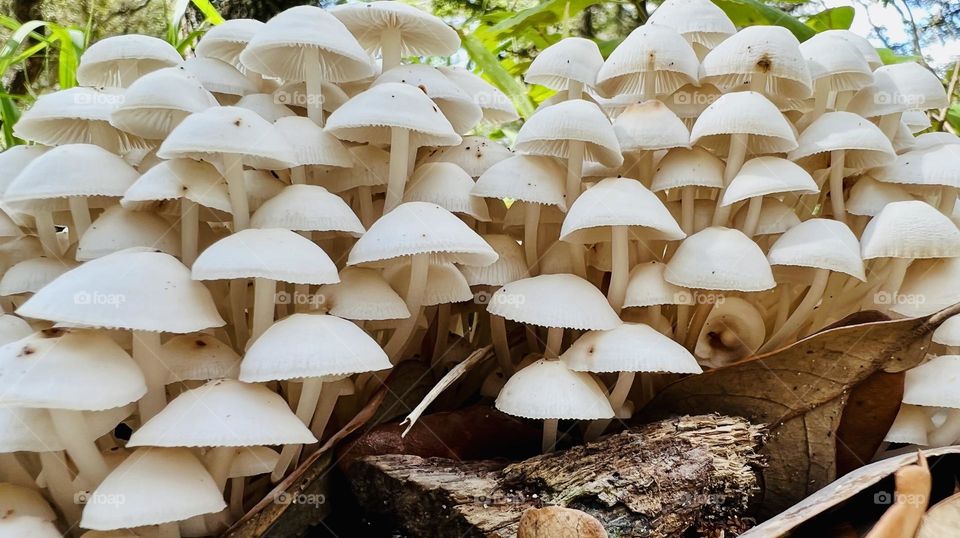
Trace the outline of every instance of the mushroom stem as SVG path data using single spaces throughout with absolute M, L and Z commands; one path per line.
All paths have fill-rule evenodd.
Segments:
M 69 524 L 74 524 L 80 520 L 81 511 L 74 497 L 75 491 L 69 469 L 66 464 L 64 452 L 39 452 L 43 475 L 46 482 L 46 487 L 55 503 Z
M 568 209 L 574 203 L 581 193 L 582 185 L 581 186 L 582 168 L 585 151 L 585 142 L 577 140 L 569 140 L 568 145 L 567 162 L 566 191 L 567 195 L 566 202 Z
M 612 266 L 611 277 L 607 295 L 608 301 L 615 312 L 619 313 L 623 306 L 630 271 L 629 262 L 628 226 L 611 226 L 612 244 Z
M 831 204 L 834 219 L 844 223 L 847 222 L 843 190 L 845 155 L 845 150 L 835 150 L 831 152 L 831 160 L 829 176 L 829 184 Z
M 312 377 L 303 379 L 300 396 L 295 410 L 296 415 L 305 425 L 309 426 L 317 409 L 317 405 L 320 398 L 324 383 L 322 378 Z M 282 480 L 290 464 L 299 453 L 300 445 L 296 444 L 283 445 L 279 459 L 271 475 L 271 481 L 275 483 Z
M 687 304 L 678 304 L 676 308 L 676 323 L 675 338 L 677 342 L 681 343 L 685 342 L 690 320 L 691 309 L 691 305 Z
M 343 387 L 343 383 L 350 381 L 348 380 L 341 380 L 325 384 L 321 391 L 313 418 L 310 424 L 310 428 L 317 440 L 322 442 L 324 433 L 334 411 Z
M 198 252 L 199 220 L 199 208 L 198 204 L 186 198 L 182 198 L 180 202 L 181 222 L 181 260 L 184 265 L 191 267 L 197 256 Z
M 37 486 L 35 479 L 17 458 L 16 453 L 11 452 L 9 453 L 0 453 L 0 480 L 16 485 L 36 490 Z
M 433 351 L 433 358 L 432 363 L 436 365 L 440 362 L 447 351 L 450 321 L 451 307 L 451 303 L 443 303 L 438 305 L 437 310 L 437 320 L 436 324 L 437 330 Z
M 811 122 L 820 117 L 825 111 L 827 107 L 831 92 L 827 77 L 823 77 L 815 83 L 814 102 L 814 107 L 810 117 Z
M 229 296 L 232 322 L 234 331 L 235 343 L 238 350 L 244 351 L 249 335 L 245 309 L 247 284 L 246 279 L 232 279 L 229 283 Z
M 368 229 L 376 219 L 374 211 L 373 198 L 371 187 L 366 185 L 358 187 L 357 191 L 357 195 L 359 199 L 361 221 L 365 229 Z
M 681 227 L 685 234 L 691 235 L 695 232 L 694 228 L 695 202 L 695 193 L 696 187 L 692 186 L 686 186 L 681 188 Z
M 88 427 L 82 411 L 63 409 L 48 409 L 57 435 L 69 456 L 77 466 L 78 472 L 93 487 L 98 486 L 110 472 L 109 468 L 96 445 Z
M 241 231 L 249 227 L 249 204 L 245 182 L 242 160 L 239 155 L 229 154 L 223 154 L 223 172 L 227 183 L 233 219 L 234 233 Z
M 545 419 L 543 422 L 542 449 L 542 453 L 547 453 L 552 452 L 555 448 L 558 426 L 558 419 Z
M 399 360 L 410 336 L 414 333 L 422 310 L 422 306 L 425 294 L 429 267 L 429 253 L 412 255 L 409 284 L 405 300 L 411 316 L 400 322 L 384 348 L 386 354 L 395 363 Z
M 234 447 L 213 447 L 208 452 L 205 459 L 207 468 L 209 472 L 220 492 L 224 492 L 230 469 L 237 452 Z
M 388 27 L 383 30 L 381 36 L 381 46 L 382 68 L 383 73 L 401 64 L 401 36 L 400 29 L 396 27 Z
M 268 329 L 273 322 L 275 310 L 275 302 L 277 283 L 275 280 L 258 277 L 254 279 L 254 301 L 252 327 L 250 340 L 254 341 Z
M 179 524 L 176 522 L 169 522 L 167 523 L 159 524 L 157 527 L 157 532 L 156 534 L 157 538 L 180 538 L 181 534 L 180 533 Z
M 570 256 L 573 272 L 578 277 L 586 279 L 587 277 L 585 256 L 586 254 L 586 250 L 583 245 L 568 243 L 567 246 L 568 252 Z
M 567 100 L 580 99 L 582 95 L 583 91 L 583 83 L 578 81 L 572 80 L 568 80 L 567 87 Z
M 957 189 L 950 186 L 942 186 L 940 197 L 938 204 L 938 208 L 940 212 L 949 217 L 952 215 L 956 206 L 957 196 Z
M 892 141 L 895 137 L 896 133 L 899 128 L 902 113 L 892 113 L 892 114 L 881 115 L 878 126 L 883 133 Z
M 509 378 L 514 372 L 514 368 L 508 341 L 506 328 L 504 318 L 493 314 L 489 315 L 491 334 L 497 361 L 505 377 Z
M 324 123 L 322 104 L 323 100 L 322 91 L 322 74 L 320 68 L 320 52 L 318 47 L 307 47 L 304 51 L 304 61 L 306 65 L 305 72 L 305 84 L 307 95 L 307 110 L 308 118 L 321 127 L 323 127 Z
M 810 286 L 804 298 L 795 310 L 765 344 L 758 349 L 758 354 L 766 353 L 778 348 L 789 338 L 802 328 L 804 324 L 808 321 L 816 306 L 822 297 L 828 281 L 830 272 L 828 269 L 817 269 Z
M 685 336 L 685 346 L 690 350 L 694 350 L 701 331 L 708 317 L 714 306 L 714 301 L 704 300 L 702 302 L 698 302 L 694 310 L 688 331 Z
M 394 127 L 391 131 L 391 137 L 389 171 L 389 176 L 383 213 L 385 214 L 395 208 L 402 200 L 407 179 L 408 153 L 410 144 L 409 129 Z
M 845 111 L 856 92 L 855 90 L 845 90 L 837 92 L 834 101 L 833 109 L 836 111 Z
M 888 308 L 894 305 L 898 302 L 898 294 L 907 270 L 913 260 L 910 258 L 892 258 L 888 264 L 889 272 L 878 292 L 875 302 L 881 302 Z
M 73 196 L 68 198 L 68 204 L 75 230 L 77 241 L 84 235 L 91 225 L 91 218 L 87 198 L 83 196 Z
M 656 80 L 655 57 L 652 53 L 648 58 L 646 64 L 646 68 L 643 73 L 642 78 L 642 89 L 639 102 L 642 103 L 656 98 Z
M 739 171 L 743 164 L 746 154 L 748 139 L 749 134 L 735 133 L 731 135 L 729 152 L 724 171 L 724 187 L 718 196 L 718 201 L 715 210 L 712 224 L 716 226 L 726 226 L 729 220 L 733 205 L 721 206 L 719 202 L 725 190 Z
M 524 238 L 523 243 L 525 256 L 528 269 L 531 276 L 536 276 L 539 272 L 538 230 L 541 208 L 540 204 L 532 202 L 524 202 Z
M 757 228 L 761 212 L 762 204 L 762 196 L 756 196 L 749 199 L 747 211 L 743 229 L 743 233 L 747 236 L 752 238 L 756 233 Z
M 617 414 L 621 408 L 622 408 L 628 397 L 636 375 L 634 372 L 619 372 L 615 385 L 608 398 L 611 406 Z M 592 421 L 584 433 L 584 439 L 589 441 L 598 438 L 604 432 L 611 422 L 611 418 Z
M 51 212 L 46 210 L 38 210 L 33 214 L 34 218 L 38 237 L 41 243 L 46 256 L 53 259 L 59 259 L 61 252 L 56 233 L 56 227 L 53 220 Z
M 230 479 L 231 484 L 230 489 L 230 512 L 231 516 L 234 520 L 238 520 L 243 516 L 244 512 L 243 501 L 244 499 L 245 477 L 234 477 Z
M 789 315 L 792 299 L 791 286 L 788 284 L 780 284 L 778 291 L 777 304 L 773 329 L 775 331 L 779 330 L 786 321 Z
M 564 329 L 559 327 L 549 327 L 548 330 L 544 353 L 544 358 L 549 359 L 558 359 L 561 349 Z
M 144 374 L 147 388 L 147 393 L 139 400 L 138 405 L 141 423 L 144 423 L 161 411 L 166 404 L 166 398 L 165 387 L 168 370 L 161 359 L 160 333 L 145 331 L 132 331 L 132 356 Z
M 298 184 L 306 184 L 306 172 L 304 166 L 296 166 L 290 169 L 290 178 L 291 184 L 297 185 Z

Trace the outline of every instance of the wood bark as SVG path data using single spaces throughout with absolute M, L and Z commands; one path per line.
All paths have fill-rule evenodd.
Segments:
M 371 512 L 387 516 L 413 537 L 451 537 L 514 538 L 523 511 L 552 504 L 581 510 L 597 518 L 611 536 L 631 537 L 732 536 L 750 526 L 749 513 L 759 491 L 758 468 L 762 463 L 758 452 L 762 439 L 761 428 L 740 418 L 704 414 L 669 419 L 645 425 L 592 443 L 514 463 L 490 460 L 463 462 L 446 459 L 401 455 L 369 456 L 356 461 L 349 469 L 352 487 L 361 505 Z

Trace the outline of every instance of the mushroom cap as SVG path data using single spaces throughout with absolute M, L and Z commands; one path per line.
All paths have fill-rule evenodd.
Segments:
M 651 183 L 651 191 L 658 192 L 683 187 L 697 187 L 722 188 L 723 184 L 724 162 L 702 147 L 689 148 L 679 147 L 668 151 L 658 164 Z
M 263 386 L 229 379 L 218 379 L 182 393 L 132 434 L 127 446 L 186 447 L 234 447 L 288 444 L 311 444 L 317 441 L 310 431 L 295 415 L 282 397 Z
M 908 110 L 903 113 L 901 117 L 902 122 L 910 131 L 910 132 L 915 134 L 929 129 L 932 125 L 930 118 L 925 111 L 917 110 Z M 957 136 L 950 133 L 942 133 L 952 136 Z M 916 150 L 916 143 L 914 147 Z
M 322 304 L 329 314 L 342 318 L 354 320 L 372 320 L 405 319 L 411 315 L 402 297 L 395 292 L 377 270 L 357 267 L 345 267 L 340 272 L 340 282 L 321 286 L 317 294 L 323 297 Z
M 228 478 L 240 478 L 253 476 L 270 473 L 274 468 L 279 460 L 280 454 L 271 448 L 258 446 L 254 447 L 245 447 L 237 450 L 230 467 Z
M 252 170 L 248 169 L 243 171 L 244 175 L 244 183 L 247 193 L 251 214 L 256 212 L 262 204 L 276 196 L 288 185 L 269 172 L 258 170 Z
M 216 280 L 246 278 L 259 278 L 301 284 L 325 284 L 339 282 L 336 266 L 322 248 L 296 232 L 281 228 L 249 228 L 232 234 L 212 244 L 199 255 L 192 266 L 192 278 L 196 280 Z
M 908 317 L 927 316 L 960 302 L 960 288 L 956 285 L 960 280 L 960 258 L 949 257 L 913 261 L 909 266 L 898 293 L 898 300 L 889 307 L 892 312 Z
M 661 25 L 672 28 L 678 32 L 692 45 L 699 45 L 706 49 L 712 49 L 737 31 L 735 26 L 723 10 L 708 0 L 667 0 L 657 7 L 647 20 L 647 24 Z
M 38 491 L 30 488 L 9 483 L 0 483 L 0 513 L 5 514 L 4 519 L 27 517 L 39 518 L 44 521 L 56 521 L 57 517 L 51 507 Z
M 294 151 L 273 125 L 252 111 L 244 108 L 230 106 L 226 107 L 213 107 L 189 116 L 174 129 L 164 141 L 156 153 L 162 159 L 186 158 L 209 161 L 216 166 L 222 167 L 221 156 L 227 154 L 239 156 L 244 164 L 253 168 L 270 170 L 290 168 L 296 164 Z
M 29 259 L 15 263 L 6 270 L 0 278 L 0 296 L 7 296 L 25 293 L 34 293 L 68 270 L 74 268 L 77 264 L 65 259 L 54 259 L 43 256 Z
M 724 366 L 753 355 L 763 344 L 766 334 L 763 316 L 755 305 L 739 297 L 721 297 L 711 309 L 697 339 L 694 354 L 700 363 L 714 368 Z
M 138 136 L 114 128 L 109 122 L 111 114 L 123 100 L 122 95 L 115 90 L 101 90 L 84 87 L 75 87 L 41 95 L 28 110 L 24 111 L 14 128 L 14 133 L 17 137 L 49 146 L 80 143 L 96 144 L 113 153 L 124 153 L 133 149 L 147 148 L 146 142 Z
M 114 469 L 92 493 L 92 498 L 123 499 L 119 506 L 115 503 L 88 503 L 84 508 L 80 524 L 84 528 L 102 531 L 182 521 L 198 515 L 219 512 L 226 507 L 223 497 L 213 479 L 202 464 L 192 452 L 186 449 L 149 449 L 136 450 Z
M 420 254 L 435 254 L 437 259 L 467 265 L 485 266 L 494 263 L 497 258 L 495 251 L 477 234 L 462 221 L 444 208 L 428 202 L 407 202 L 401 204 L 372 224 L 370 228 L 354 245 L 349 254 L 347 265 L 384 265 L 384 261 Z
M 194 51 L 197 57 L 213 58 L 236 66 L 240 65 L 240 54 L 254 36 L 263 29 L 266 23 L 253 19 L 230 19 L 209 28 L 195 46 Z
M 932 334 L 932 341 L 947 346 L 960 346 L 960 315 L 955 315 L 946 319 Z
M 614 412 L 602 389 L 588 373 L 571 371 L 562 361 L 541 359 L 512 375 L 497 395 L 495 405 L 498 410 L 518 417 L 537 419 L 576 419 L 585 420 L 614 418 Z
M 767 257 L 772 266 L 780 265 L 808 267 L 844 273 L 866 282 L 863 263 L 860 255 L 860 245 L 856 237 L 846 224 L 829 219 L 815 218 L 803 222 L 786 231 L 770 248 Z
M 950 219 L 925 202 L 913 200 L 887 204 L 867 225 L 861 236 L 861 252 L 864 260 L 888 257 L 921 259 L 960 256 L 960 232 Z
M 835 30 L 827 30 L 819 33 L 819 35 L 832 36 L 839 37 L 855 47 L 867 62 L 872 71 L 883 65 L 883 63 L 875 47 L 866 38 L 846 29 L 837 29 Z
M 350 168 L 353 164 L 350 155 L 340 141 L 308 118 L 296 116 L 288 116 L 275 120 L 274 125 L 281 135 L 294 149 L 296 165 L 317 165 Z
M 589 244 L 611 240 L 611 227 L 616 226 L 627 226 L 631 237 L 638 238 L 672 240 L 682 240 L 686 235 L 660 200 L 638 180 L 620 177 L 611 177 L 601 181 L 585 191 L 571 206 L 561 228 L 560 240 L 580 244 Z
M 422 306 L 433 306 L 468 301 L 475 298 L 464 276 L 454 264 L 447 262 L 431 263 L 428 268 L 427 281 L 428 285 L 422 301 Z M 399 294 L 407 297 L 410 278 L 411 265 L 407 263 L 398 263 L 389 265 L 384 271 L 384 277 Z
M 255 82 L 245 76 L 238 68 L 231 64 L 212 57 L 193 57 L 181 62 L 180 68 L 191 74 L 199 80 L 205 89 L 212 93 L 230 96 L 240 97 L 258 92 L 258 88 Z
M 952 133 L 946 132 L 928 132 L 916 136 L 913 150 L 920 150 L 927 149 L 947 144 L 960 144 L 960 137 Z M 6 150 L 8 154 L 13 148 Z
M 582 335 L 560 357 L 572 371 L 603 373 L 610 372 L 656 372 L 697 374 L 703 372 L 694 356 L 681 345 L 648 325 L 639 323 L 624 323 L 618 327 L 604 331 L 590 331 Z
M 606 166 L 619 166 L 623 161 L 618 141 L 610 122 L 596 104 L 580 99 L 573 99 L 542 109 L 524 123 L 516 137 L 515 148 L 518 152 L 539 155 L 548 155 L 565 159 L 569 153 L 569 141 L 579 141 L 585 143 L 584 160 L 598 162 Z
M 960 168 L 956 167 L 960 159 L 960 144 L 946 144 L 925 149 L 909 151 L 900 155 L 890 164 L 871 171 L 871 175 L 880 181 L 888 183 L 910 185 L 922 185 L 960 187 Z
M 31 335 L 34 331 L 26 321 L 19 317 L 12 314 L 0 314 L 0 346 Z
M 235 379 L 239 372 L 241 358 L 229 345 L 208 334 L 202 333 L 195 333 L 174 336 L 161 345 L 161 360 L 169 371 L 166 382 L 168 384 L 185 381 L 209 380 L 223 378 Z
M 644 74 L 652 67 L 655 72 L 655 87 L 651 93 L 659 96 L 670 94 L 683 85 L 698 82 L 699 61 L 691 46 L 682 35 L 672 28 L 655 24 L 647 24 L 636 28 L 610 53 L 597 75 L 596 91 L 603 97 L 610 98 L 617 95 L 639 95 L 644 93 Z
M 119 206 L 112 206 L 99 215 L 80 239 L 76 251 L 76 261 L 87 261 L 134 247 L 143 247 L 153 249 L 174 256 L 180 255 L 181 241 L 180 234 L 174 232 L 173 226 L 155 213 L 129 210 Z
M 764 93 L 785 98 L 806 99 L 812 95 L 811 75 L 797 39 L 789 30 L 780 26 L 751 26 L 742 29 L 719 44 L 704 57 L 701 67 L 701 80 L 715 85 L 723 91 L 729 91 L 745 87 L 754 76 L 762 74 L 766 78 Z
M 182 61 L 182 57 L 173 46 L 160 38 L 137 34 L 129 34 L 108 37 L 93 43 L 82 53 L 76 73 L 77 83 L 82 86 L 95 87 L 125 87 L 130 85 L 130 75 L 138 77 L 159 69 L 176 65 Z M 121 85 L 121 74 L 124 81 Z
M 721 91 L 711 84 L 689 84 L 682 86 L 669 95 L 660 97 L 661 101 L 680 118 L 684 121 L 685 125 L 689 128 L 706 108 L 722 95 Z
M 832 34 L 818 33 L 799 45 L 799 49 L 807 63 L 811 79 L 815 85 L 822 85 L 830 91 L 849 91 L 858 90 L 869 85 L 873 82 L 872 68 L 868 64 L 866 59 L 854 44 L 839 36 Z
M 470 286 L 500 286 L 530 276 L 526 263 L 523 251 L 519 243 L 513 238 L 508 235 L 498 234 L 489 234 L 481 237 L 498 253 L 498 260 L 490 265 L 482 267 L 463 266 L 459 269 Z
M 383 190 L 388 182 L 390 153 L 373 145 L 361 145 L 348 148 L 352 164 L 352 168 L 341 168 L 337 167 L 320 170 L 314 169 L 314 179 L 332 193 L 341 193 L 361 186 L 374 187 L 373 191 Z
M 661 150 L 675 148 L 686 148 L 690 146 L 688 129 L 681 119 L 662 102 L 656 99 L 652 99 L 647 101 L 630 105 L 617 117 L 613 124 L 614 130 L 622 152 Z
M 750 159 L 744 163 L 740 170 L 723 192 L 720 203 L 721 206 L 727 206 L 745 200 L 759 196 L 787 193 L 810 194 L 819 194 L 820 189 L 809 173 L 798 165 L 786 159 L 770 156 L 763 156 Z
M 621 321 L 611 307 L 602 293 L 588 281 L 571 274 L 543 274 L 505 284 L 491 296 L 486 311 L 515 322 L 546 327 L 586 330 L 605 330 L 614 328 L 620 325 Z
M 881 66 L 874 71 L 874 83 L 860 90 L 849 103 L 847 110 L 865 117 L 872 117 L 903 112 L 907 110 L 923 110 L 942 107 L 948 104 L 944 87 L 934 73 L 914 62 L 906 62 L 901 64 Z
M 566 91 L 571 81 L 579 83 L 586 87 L 595 87 L 597 75 L 604 61 L 598 46 L 593 40 L 577 37 L 567 37 L 545 48 L 536 56 L 528 67 L 523 79 L 529 84 L 537 84 L 558 91 Z
M 341 21 L 357 39 L 362 46 L 371 54 L 379 50 L 384 31 L 390 29 L 398 29 L 400 34 L 401 56 L 450 56 L 460 47 L 460 39 L 457 33 L 439 18 L 409 5 L 398 2 L 378 0 L 370 2 L 351 4 L 343 4 L 332 7 L 329 12 Z
M 275 196 L 265 201 L 252 216 L 250 225 L 254 228 L 280 228 L 296 231 L 307 231 L 330 232 L 348 235 L 352 237 L 360 237 L 365 231 L 362 224 L 350 207 L 343 199 L 320 186 L 295 184 L 287 186 Z
M 33 452 L 59 451 L 65 448 L 57 435 L 49 413 L 46 409 L 0 406 L 0 453 L 8 453 L 22 451 Z M 118 424 L 135 412 L 136 404 L 101 411 L 83 412 L 88 431 L 98 438 L 113 431 Z
M 465 133 L 469 131 L 481 121 L 484 112 L 465 91 L 450 79 L 437 67 L 424 64 L 399 65 L 383 73 L 373 82 L 373 86 L 388 83 L 402 83 L 416 87 L 424 93 L 439 107 L 441 112 L 457 133 Z
M 123 406 L 136 401 L 146 393 L 146 386 L 142 372 L 130 356 L 108 336 L 92 331 L 80 331 L 60 329 L 48 329 L 0 347 L 0 376 L 4 381 L 0 403 L 7 406 L 85 411 L 99 411 Z
M 281 103 L 280 104 L 272 93 L 252 93 L 242 96 L 233 106 L 250 110 L 269 122 L 274 123 L 279 119 L 287 117 L 295 117 L 296 115 L 293 110 Z
M 248 383 L 362 373 L 390 369 L 392 365 L 384 352 L 374 339 L 352 322 L 328 314 L 304 314 L 298 313 L 283 319 L 270 326 L 248 349 L 241 364 L 239 379 Z
M 776 286 L 769 263 L 759 246 L 738 230 L 713 226 L 687 237 L 680 245 L 673 257 L 667 264 L 664 277 L 667 281 L 679 286 L 695 289 L 750 292 L 767 290 Z
M 191 280 L 189 269 L 171 255 L 144 249 L 130 249 L 92 260 L 68 271 L 40 290 L 18 308 L 18 314 L 27 317 L 100 327 L 158 332 L 185 333 L 225 325 L 217 311 L 209 291 L 199 282 Z
M 759 236 L 780 234 L 801 223 L 794 209 L 775 197 L 763 197 L 761 204 L 760 216 L 754 236 Z M 743 229 L 749 207 L 744 203 L 734 216 L 734 228 Z
M 240 61 L 244 67 L 267 76 L 288 80 L 305 81 L 307 69 L 319 69 L 321 79 L 331 82 L 341 82 L 363 79 L 373 74 L 370 58 L 342 22 L 327 11 L 316 6 L 304 5 L 287 9 L 276 15 L 257 31 L 240 55 Z M 319 57 L 307 53 L 308 49 L 314 49 Z
M 29 516 L 21 516 L 19 517 L 6 517 L 0 520 L 0 536 L 22 538 L 55 538 L 62 537 L 62 534 L 52 522 L 39 517 Z
M 120 201 L 121 206 L 135 210 L 145 210 L 156 203 L 184 198 L 205 208 L 213 209 L 221 214 L 228 215 L 232 213 L 226 181 L 213 165 L 205 162 L 188 159 L 172 159 L 160 163 L 146 171 L 133 184 L 128 187 Z
M 419 159 L 418 164 L 445 162 L 455 164 L 461 168 L 472 178 L 478 178 L 492 166 L 513 156 L 513 152 L 508 148 L 500 143 L 481 136 L 464 136 L 460 145 L 434 148 L 423 148 L 428 151 Z
M 11 182 L 19 175 L 22 170 L 34 160 L 51 149 L 47 147 L 38 145 L 17 145 L 9 148 L 0 153 L 0 193 L 3 193 Z M 8 210 L 5 206 L 3 210 Z
M 123 100 L 111 113 L 110 122 L 114 127 L 149 140 L 162 140 L 188 115 L 219 104 L 213 95 L 203 87 L 202 82 L 185 70 L 175 67 L 161 69 L 145 75 L 132 83 L 123 95 Z
M 777 107 L 760 93 L 749 91 L 740 91 L 724 94 L 706 108 L 691 129 L 690 143 L 711 149 L 721 154 L 726 154 L 729 148 L 730 134 L 748 134 L 747 154 L 783 153 L 791 151 L 797 147 L 796 137 L 790 124 Z
M 693 296 L 690 290 L 667 282 L 664 278 L 666 264 L 654 261 L 636 264 L 630 272 L 624 300 L 624 308 L 676 304 L 682 304 L 689 305 L 693 304 Z
M 426 163 L 419 165 L 407 183 L 402 200 L 406 202 L 417 201 L 433 203 L 442 207 L 452 213 L 466 215 L 482 222 L 487 222 L 491 221 L 486 202 L 481 198 L 470 194 L 475 184 L 474 180 L 461 168 L 455 164 L 444 162 Z
M 460 144 L 461 139 L 440 109 L 425 93 L 415 86 L 396 82 L 383 82 L 355 96 L 331 114 L 326 123 L 326 130 L 343 140 L 376 144 L 390 144 L 392 128 L 401 128 L 409 130 L 410 144 L 417 146 L 444 146 Z
M 488 83 L 481 77 L 460 67 L 452 66 L 441 66 L 441 71 L 471 97 L 474 102 L 480 107 L 483 113 L 484 120 L 496 124 L 510 122 L 517 120 L 519 116 L 510 98 L 497 88 Z
M 896 156 L 889 140 L 876 125 L 860 116 L 849 112 L 838 111 L 825 113 L 812 122 L 797 138 L 798 147 L 789 153 L 789 158 L 804 167 L 820 169 L 828 166 L 829 152 L 836 150 L 845 150 L 844 166 L 848 168 L 863 169 L 889 164 Z
M 487 198 L 508 198 L 524 202 L 555 206 L 566 211 L 565 186 L 566 169 L 554 158 L 540 155 L 515 155 L 493 165 L 480 175 L 472 190 L 472 195 Z
M 859 178 L 850 190 L 847 198 L 846 207 L 848 213 L 860 216 L 875 216 L 889 203 L 914 200 L 912 196 L 902 188 L 896 185 L 877 181 L 872 176 L 866 175 Z
M 957 383 L 960 383 L 960 355 L 942 355 L 907 371 L 904 383 L 903 403 L 907 404 L 930 407 L 945 407 L 955 409 L 960 408 L 960 395 L 956 390 Z
M 927 410 L 922 407 L 908 404 L 902 404 L 894 421 L 883 440 L 889 443 L 903 443 L 924 446 L 928 445 L 928 428 L 932 428 L 933 424 Z

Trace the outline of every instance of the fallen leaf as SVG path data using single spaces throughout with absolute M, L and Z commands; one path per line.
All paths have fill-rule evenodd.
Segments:
M 923 518 L 920 528 L 917 534 L 917 538 L 941 538 L 955 534 L 960 527 L 960 492 L 941 501 L 929 509 Z
M 945 319 L 960 310 L 959 305 L 928 317 L 889 321 L 878 321 L 831 328 L 777 351 L 683 379 L 668 386 L 644 409 L 644 417 L 657 418 L 679 414 L 693 414 L 713 412 L 742 416 L 756 424 L 766 424 L 770 435 L 763 451 L 769 464 L 763 469 L 764 488 L 760 515 L 773 515 L 833 481 L 837 476 L 837 459 L 836 434 L 841 422 L 843 411 L 855 387 L 878 371 L 901 372 L 918 364 L 924 355 L 928 335 Z
M 891 373 L 876 372 L 854 387 L 850 394 L 837 430 L 836 473 L 841 476 L 871 461 L 898 414 L 904 386 L 905 372 Z

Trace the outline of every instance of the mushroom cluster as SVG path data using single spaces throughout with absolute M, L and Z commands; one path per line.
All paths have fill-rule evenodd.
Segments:
M 162 40 L 136 35 L 109 37 L 89 47 L 81 59 L 77 87 L 42 95 L 15 126 L 17 136 L 31 143 L 0 153 L 0 448 L 0 527 L 6 535 L 55 536 L 68 529 L 160 537 L 216 535 L 241 516 L 368 401 L 394 364 L 421 359 L 443 373 L 460 341 L 496 356 L 481 392 L 503 412 L 543 422 L 543 451 L 577 434 L 588 440 L 603 434 L 614 418 L 628 418 L 671 380 L 782 348 L 864 308 L 895 316 L 923 316 L 960 301 L 959 138 L 945 133 L 922 134 L 924 110 L 946 106 L 945 90 L 934 75 L 914 62 L 885 66 L 865 39 L 846 31 L 825 31 L 802 43 L 781 26 L 737 28 L 709 0 L 667 0 L 604 60 L 594 41 L 568 37 L 543 50 L 530 65 L 524 80 L 557 92 L 520 126 L 511 147 L 477 134 L 519 118 L 508 97 L 469 70 L 406 60 L 452 55 L 460 45 L 458 33 L 434 16 L 390 0 L 288 9 L 267 22 L 232 19 L 208 31 L 187 60 Z M 960 318 L 944 325 L 933 338 L 943 353 L 909 373 L 903 407 L 890 441 L 945 445 L 960 439 Z

